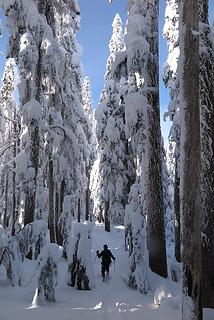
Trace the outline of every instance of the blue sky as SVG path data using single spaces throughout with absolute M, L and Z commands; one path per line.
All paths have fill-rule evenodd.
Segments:
M 125 0 L 114 0 L 112 4 L 110 5 L 107 0 L 93 0 L 89 1 L 83 0 L 79 0 L 81 12 L 81 29 L 78 35 L 78 39 L 83 49 L 82 61 L 85 74 L 89 76 L 91 79 L 93 91 L 94 103 L 96 105 L 101 91 L 104 85 L 104 81 L 103 79 L 105 71 L 105 67 L 108 55 L 109 54 L 108 45 L 112 32 L 112 22 L 116 13 L 119 13 L 123 21 L 125 27 L 127 17 L 126 2 Z M 165 0 L 160 0 L 161 3 L 160 8 L 160 15 L 162 18 L 160 22 L 160 62 L 161 66 L 160 71 L 162 71 L 162 66 L 167 56 L 166 44 L 162 37 L 163 20 L 165 7 Z M 167 96 L 163 96 L 163 104 L 167 104 Z
M 93 91 L 94 106 L 97 104 L 100 94 L 104 85 L 104 78 L 106 62 L 109 52 L 108 45 L 112 32 L 112 22 L 116 13 L 119 13 L 125 26 L 127 15 L 126 4 L 126 0 L 114 0 L 112 4 L 109 4 L 107 0 L 79 0 L 81 15 L 81 29 L 78 35 L 79 42 L 83 49 L 82 61 L 85 74 L 91 78 L 91 82 Z
M 105 66 L 109 52 L 108 45 L 112 32 L 112 22 L 116 13 L 119 13 L 123 21 L 124 26 L 125 26 L 127 15 L 126 5 L 127 1 L 125 0 L 114 0 L 112 4 L 108 4 L 108 0 L 79 0 L 81 12 L 81 29 L 78 33 L 78 40 L 83 50 L 81 59 L 85 75 L 90 77 L 92 86 L 94 107 L 96 107 L 99 97 L 104 85 Z M 164 87 L 161 77 L 162 77 L 163 65 L 167 57 L 167 52 L 166 43 L 162 36 L 162 32 L 164 20 L 165 0 L 160 0 L 160 60 L 160 91 L 161 119 L 163 114 L 167 109 L 169 99 L 167 91 Z M 3 37 L 0 41 L 0 48 L 5 54 L 6 48 L 7 34 L 5 28 L 4 29 Z M 164 138 L 166 138 L 170 124 L 169 122 L 164 123 L 161 121 Z M 5 57 L 5 55 L 0 58 L 0 74 L 2 74 Z M 214 10 L 214 0 L 210 0 L 210 16 L 213 16 Z M 5 20 L 1 12 L 0 16 L 4 23 Z

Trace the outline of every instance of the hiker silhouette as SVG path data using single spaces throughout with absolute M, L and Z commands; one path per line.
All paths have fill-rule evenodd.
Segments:
M 99 252 L 99 250 L 96 251 L 97 257 L 102 259 L 101 262 L 101 272 L 103 280 L 104 282 L 105 277 L 105 275 L 107 280 L 109 277 L 109 268 L 111 263 L 111 259 L 115 260 L 115 258 L 112 253 L 108 248 L 107 244 L 106 243 L 103 247 L 103 251 Z M 106 272 L 106 275 L 105 274 Z

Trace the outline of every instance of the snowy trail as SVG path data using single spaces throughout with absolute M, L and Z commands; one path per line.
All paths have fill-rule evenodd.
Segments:
M 151 293 L 145 296 L 127 287 L 123 280 L 124 268 L 126 264 L 124 252 L 124 228 L 116 227 L 109 233 L 105 232 L 102 225 L 96 225 L 94 229 L 93 240 L 92 258 L 94 262 L 95 274 L 95 288 L 90 291 L 78 291 L 65 285 L 63 282 L 66 272 L 66 267 L 62 262 L 61 269 L 61 278 L 62 284 L 57 289 L 57 303 L 32 308 L 32 301 L 35 291 L 33 284 L 25 288 L 11 288 L 7 281 L 3 280 L 0 273 L 0 320 L 173 320 L 181 320 L 181 314 L 180 310 L 175 310 L 167 305 L 161 305 L 158 309 L 153 303 L 153 294 Z M 100 273 L 100 260 L 95 258 L 96 249 L 101 250 L 104 243 L 107 243 L 110 249 L 116 258 L 116 271 L 112 266 L 110 270 L 110 280 L 107 284 L 103 282 Z M 207 310 L 205 320 L 214 320 L 214 315 L 213 311 Z M 161 283 L 162 279 L 157 277 L 155 285 Z

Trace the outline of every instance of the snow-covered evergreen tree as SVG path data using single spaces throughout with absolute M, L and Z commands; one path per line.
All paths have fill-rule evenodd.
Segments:
M 136 179 L 136 183 L 140 183 L 141 189 L 141 202 L 143 214 L 147 215 L 148 244 L 149 256 L 149 263 L 152 270 L 163 276 L 167 276 L 166 250 L 164 220 L 164 211 L 161 158 L 161 142 L 159 100 L 158 77 L 158 1 L 149 1 L 137 0 L 128 2 L 128 7 L 129 13 L 127 27 L 127 33 L 125 38 L 127 55 L 128 85 L 128 94 L 125 100 L 126 108 L 126 123 L 128 139 L 131 139 L 133 152 L 135 156 Z
M 162 173 L 163 179 L 162 177 L 163 189 L 164 204 L 165 218 L 165 222 L 166 242 L 167 260 L 168 274 L 170 278 L 174 281 L 178 282 L 180 279 L 180 267 L 177 263 L 175 257 L 175 223 L 173 208 L 173 197 L 174 177 L 174 169 L 171 173 L 169 168 L 174 168 L 174 151 L 171 160 L 170 165 L 168 168 L 169 161 L 168 163 L 169 158 L 167 159 L 166 153 L 162 145 Z M 172 174 L 170 177 L 170 173 Z
M 55 196 L 51 203 L 55 202 L 54 208 L 56 219 L 56 232 L 57 230 L 57 211 L 59 216 L 62 212 L 64 197 L 71 194 L 73 198 L 73 212 L 75 217 L 83 214 L 82 205 L 84 202 L 84 191 L 87 185 L 86 172 L 87 146 L 87 142 L 84 124 L 88 123 L 82 106 L 81 85 L 80 52 L 76 39 L 76 33 L 79 28 L 79 7 L 77 1 L 61 1 L 59 5 L 57 1 L 50 4 L 53 7 L 54 17 L 50 16 L 47 18 L 52 29 L 55 30 L 57 41 L 60 45 L 59 50 L 63 54 L 62 59 L 58 61 L 59 64 L 58 75 L 55 79 L 55 91 L 49 103 L 55 107 L 54 113 L 58 113 L 60 121 L 51 125 L 54 132 L 63 133 L 63 141 L 60 145 L 53 162 L 53 167 L 49 171 L 54 173 L 55 180 L 54 183 L 54 192 Z M 45 10 L 44 5 L 40 7 L 42 13 Z M 57 10 L 54 9 L 56 6 Z
M 86 173 L 87 185 L 85 193 L 85 219 L 88 220 L 92 218 L 93 209 L 93 205 L 91 196 L 90 183 L 91 171 L 95 160 L 97 155 L 97 148 L 96 127 L 95 112 L 92 105 L 92 97 L 91 90 L 90 81 L 89 77 L 85 77 L 83 82 L 82 93 L 83 106 L 85 113 L 86 118 L 86 122 L 84 127 L 84 131 L 86 136 L 87 142 L 87 152 L 85 162 L 86 162 L 85 166 Z
M 41 43 L 43 35 L 50 36 L 49 30 L 44 18 L 40 16 L 37 10 L 36 5 L 33 0 L 28 3 L 20 0 L 17 4 L 17 1 L 3 2 L 3 8 L 8 21 L 8 26 L 10 34 L 8 56 L 15 58 L 19 71 L 20 78 L 19 91 L 19 95 L 21 104 L 22 122 L 21 150 L 18 156 L 17 162 L 17 167 L 21 170 L 17 173 L 21 179 L 25 196 L 24 203 L 24 212 L 23 223 L 26 225 L 34 220 L 36 207 L 35 206 L 36 199 L 37 179 L 38 171 L 41 164 L 42 146 L 42 111 L 40 95 L 41 93 L 42 82 L 39 76 L 39 70 L 38 66 L 41 65 L 42 56 L 39 52 L 39 43 Z
M 4 9 L 9 21 L 8 25 L 11 31 L 9 55 L 15 57 L 20 71 L 21 85 L 19 86 L 23 125 L 21 140 L 21 150 L 18 156 L 19 177 L 22 181 L 23 189 L 25 194 L 24 225 L 41 216 L 41 211 L 44 212 L 44 199 L 39 197 L 48 194 L 48 215 L 51 241 L 61 243 L 63 242 L 58 222 L 63 209 L 64 198 L 68 195 L 72 195 L 74 204 L 74 216 L 78 216 L 78 203 L 83 202 L 83 192 L 86 188 L 86 165 L 87 143 L 83 125 L 87 121 L 81 103 L 81 74 L 79 58 L 80 51 L 76 41 L 76 32 L 79 27 L 79 9 L 77 1 L 62 1 L 64 2 L 39 0 L 30 4 L 20 0 L 19 5 L 12 2 L 10 6 L 4 2 Z M 41 191 L 42 183 L 38 184 L 41 174 L 44 174 L 43 195 Z M 22 22 L 18 22 L 19 17 Z M 36 191 L 39 186 L 40 191 Z M 15 32 L 17 36 L 13 37 Z
M 63 240 L 58 223 L 63 209 L 64 197 L 72 191 L 69 190 L 72 182 L 72 173 L 71 164 L 69 165 L 64 153 L 64 150 L 68 145 L 73 148 L 76 141 L 75 134 L 72 138 L 73 129 L 65 125 L 65 118 L 64 114 L 67 106 L 66 102 L 69 96 L 69 87 L 66 87 L 67 75 L 70 69 L 71 57 L 65 53 L 69 44 L 71 34 L 75 41 L 75 32 L 72 31 L 75 26 L 75 13 L 70 11 L 71 4 L 64 2 L 57 3 L 56 1 L 49 2 L 40 0 L 37 3 L 39 12 L 44 15 L 51 32 L 55 38 L 51 42 L 51 46 L 52 50 L 49 50 L 48 43 L 45 38 L 43 44 L 44 52 L 43 63 L 40 76 L 43 80 L 45 89 L 45 97 L 43 94 L 43 101 L 45 112 L 45 118 L 48 130 L 47 138 L 46 156 L 48 159 L 48 175 L 47 179 L 48 193 L 48 199 L 49 223 L 51 242 L 57 242 L 62 244 Z M 67 96 L 65 96 L 64 88 L 67 88 Z M 63 46 L 65 50 L 60 50 Z M 74 143 L 71 139 L 74 138 Z
M 214 308 L 214 298 L 212 293 L 214 289 L 214 279 L 212 270 L 214 263 L 214 209 L 213 205 L 214 193 L 214 188 L 213 184 L 214 178 L 214 159 L 213 155 L 214 149 L 213 145 L 214 133 L 214 42 L 212 38 L 212 33 L 208 18 L 208 0 L 199 0 L 199 13 L 200 49 L 200 99 L 201 121 L 201 176 L 202 180 L 201 185 L 201 192 L 202 210 L 201 215 L 202 221 L 201 225 L 202 231 L 202 291 L 203 307 L 208 308 Z
M 113 33 L 109 44 L 110 54 L 107 62 L 105 79 L 106 79 L 105 87 L 101 95 L 97 112 L 97 133 L 100 156 L 99 170 L 101 175 L 99 196 L 100 200 L 98 211 L 101 209 L 103 218 L 105 222 L 105 227 L 108 232 L 110 229 L 110 221 L 117 223 L 123 223 L 125 206 L 128 198 L 127 193 L 127 187 L 128 181 L 127 177 L 126 156 L 126 152 L 125 121 L 124 97 L 122 93 L 121 86 L 123 80 L 121 74 L 115 71 L 118 63 L 117 56 L 124 48 L 124 44 L 122 30 L 122 24 L 120 16 L 117 14 L 114 19 L 112 26 L 113 26 Z M 99 217 L 102 214 L 98 213 Z
M 3 228 L 9 228 L 11 233 L 15 234 L 15 225 L 17 221 L 18 197 L 16 173 L 16 164 L 15 160 L 19 141 L 20 120 L 16 106 L 14 95 L 14 91 L 16 86 L 16 66 L 13 59 L 8 59 L 6 63 L 2 81 L 2 86 L 0 90 L 0 113 L 1 147 L 1 162 L 0 179 L 1 183 L 0 187 L 1 199 L 1 217 Z
M 113 21 L 112 26 L 113 29 L 112 36 L 109 43 L 109 48 L 110 54 L 107 60 L 106 68 L 105 79 L 108 79 L 110 75 L 112 67 L 115 61 L 117 53 L 123 50 L 124 48 L 124 38 L 123 33 L 122 22 L 121 18 L 119 14 L 116 14 Z
M 165 18 L 165 22 L 163 32 L 164 37 L 167 41 L 168 49 L 168 56 L 167 61 L 165 65 L 163 79 L 166 86 L 169 90 L 170 100 L 171 98 L 168 108 L 168 112 L 164 115 L 172 121 L 172 125 L 170 130 L 169 139 L 169 147 L 171 148 L 172 156 L 174 159 L 174 171 L 171 175 L 173 181 L 172 182 L 174 186 L 173 195 L 174 206 L 175 228 L 175 256 L 178 262 L 182 261 L 181 260 L 180 253 L 180 195 L 179 191 L 180 177 L 180 105 L 179 90 L 178 67 L 178 61 L 180 53 L 179 44 L 179 27 L 178 0 L 168 0 L 166 5 Z M 173 170 L 173 165 L 171 167 Z

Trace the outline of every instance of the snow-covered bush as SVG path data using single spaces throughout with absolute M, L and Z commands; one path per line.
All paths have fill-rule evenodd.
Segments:
M 68 260 L 68 277 L 67 284 L 76 288 L 80 290 L 90 290 L 94 285 L 94 278 L 92 261 L 91 256 L 91 224 L 73 223 L 72 237 L 69 241 Z
M 0 262 L 1 265 L 2 263 L 5 267 L 8 279 L 11 281 L 12 286 L 22 285 L 21 274 L 20 275 L 21 266 L 24 261 L 25 257 L 30 253 L 32 257 L 36 258 L 40 252 L 46 241 L 47 225 L 42 221 L 36 221 L 27 225 L 8 240 L 8 241 L 5 245 Z
M 57 284 L 57 271 L 59 256 L 59 249 L 58 245 L 54 244 L 47 244 L 43 249 L 38 258 L 38 275 L 39 273 L 38 280 L 38 298 L 47 302 L 54 302 L 56 301 L 55 292 L 55 287 Z

